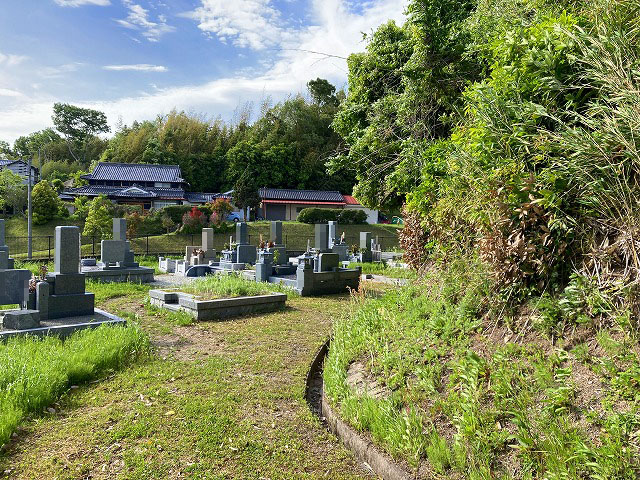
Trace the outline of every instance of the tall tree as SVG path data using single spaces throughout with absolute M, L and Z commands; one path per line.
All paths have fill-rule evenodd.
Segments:
M 76 161 L 80 161 L 83 165 L 87 165 L 87 148 L 90 140 L 100 133 L 105 133 L 110 132 L 110 128 L 107 123 L 106 115 L 102 112 L 96 110 L 74 106 L 69 104 L 55 103 L 53 109 L 53 114 L 52 119 L 55 127 L 65 138 L 69 152 Z

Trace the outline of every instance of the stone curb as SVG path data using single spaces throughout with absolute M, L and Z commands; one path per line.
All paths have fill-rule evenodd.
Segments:
M 371 442 L 363 437 L 355 430 L 344 422 L 333 410 L 325 393 L 323 384 L 321 400 L 321 407 L 320 418 L 326 425 L 329 431 L 338 437 L 341 441 L 354 455 L 358 461 L 367 465 L 376 475 L 384 480 L 413 480 L 417 478 L 399 466 L 383 453 Z M 328 353 L 330 338 L 319 350 L 312 363 L 306 379 L 305 395 L 309 402 L 311 385 L 314 374 L 322 370 L 324 361 Z

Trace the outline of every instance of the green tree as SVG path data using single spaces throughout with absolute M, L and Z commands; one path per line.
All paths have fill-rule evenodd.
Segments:
M 8 142 L 0 140 L 0 157 L 13 158 L 13 152 Z
M 235 183 L 232 197 L 233 199 L 233 204 L 240 209 L 244 210 L 249 206 L 253 211 L 259 206 L 260 202 L 258 187 L 253 177 L 249 171 L 245 171 Z
M 100 133 L 105 133 L 110 131 L 107 121 L 106 115 L 102 112 L 93 109 L 83 108 L 68 104 L 54 103 L 52 120 L 56 129 L 64 135 L 67 144 L 68 150 L 74 160 L 78 161 L 84 165 L 88 165 L 87 158 L 87 153 L 89 145 L 95 136 Z
M 21 214 L 23 211 L 27 200 L 26 195 L 26 187 L 24 186 L 22 178 L 6 168 L 0 171 L 0 210 L 4 210 L 7 208 L 11 208 L 14 214 Z
M 337 108 L 339 101 L 336 95 L 336 90 L 335 86 L 325 79 L 317 78 L 316 80 L 312 80 L 307 83 L 308 90 L 314 102 L 319 105 L 324 106 L 333 106 Z
M 96 197 L 89 202 L 88 212 L 83 233 L 84 236 L 93 236 L 101 238 L 108 238 L 112 233 L 112 224 L 113 226 L 112 213 L 113 205 L 106 197 L 101 195 Z
M 33 187 L 32 194 L 32 204 L 33 220 L 34 224 L 42 224 L 46 223 L 60 215 L 61 211 L 64 207 L 57 194 L 50 184 L 46 180 L 42 180 Z

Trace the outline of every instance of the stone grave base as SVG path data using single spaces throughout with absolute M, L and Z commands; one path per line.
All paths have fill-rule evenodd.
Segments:
M 149 294 L 151 304 L 168 310 L 186 312 L 198 321 L 220 320 L 232 317 L 275 311 L 283 308 L 286 304 L 287 294 L 277 293 L 256 296 L 229 298 L 210 300 L 198 300 L 195 295 L 172 291 L 158 290 L 150 290 Z
M 41 337 L 52 335 L 58 336 L 63 338 L 68 336 L 77 331 L 92 328 L 96 328 L 101 325 L 126 325 L 126 320 L 102 310 L 96 308 L 94 314 L 81 316 L 70 317 L 40 321 L 40 327 L 24 330 L 13 330 L 5 329 L 0 325 L 0 342 L 11 337 L 26 335 L 31 335 Z
M 82 267 L 82 272 L 87 278 L 97 282 L 110 283 L 152 283 L 154 280 L 154 269 L 146 267 L 104 268 L 97 266 L 95 267 Z

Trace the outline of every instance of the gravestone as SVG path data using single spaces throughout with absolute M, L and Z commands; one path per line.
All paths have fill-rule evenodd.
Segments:
M 317 258 L 317 272 L 325 272 L 332 271 L 339 267 L 339 255 L 334 253 L 320 253 Z
M 371 232 L 360 232 L 360 262 L 372 262 L 371 241 L 371 236 L 372 236 Z
M 31 278 L 31 272 L 28 270 L 2 269 L 0 272 L 0 305 L 13 305 L 18 304 L 21 308 L 25 308 L 29 294 L 29 281 Z M 6 252 L 1 253 L 6 254 Z
M 236 243 L 239 245 L 244 245 L 248 244 L 248 230 L 246 222 L 240 222 L 236 224 Z
M 282 236 L 282 221 L 272 221 L 270 227 L 270 241 L 277 245 L 283 245 Z
M 6 267 L 0 267 L 0 269 L 3 268 L 14 269 L 14 259 L 9 257 L 9 248 L 6 244 L 5 229 L 5 220 L 0 218 L 0 252 L 6 252 L 6 256 L 7 260 Z
M 237 253 L 237 258 L 236 262 L 242 264 L 252 264 L 256 262 L 257 254 L 257 247 L 248 244 L 248 233 L 247 224 L 244 222 L 240 222 L 236 224 L 236 241 L 237 245 L 236 249 Z
M 50 294 L 48 300 L 48 318 L 53 319 L 67 317 L 90 315 L 94 314 L 94 294 L 85 292 L 85 275 L 80 273 L 80 232 L 78 227 L 72 226 L 58 226 L 55 230 L 55 259 L 54 264 L 55 272 L 47 275 L 46 280 L 50 285 Z
M 102 240 L 101 245 L 101 259 L 105 269 L 110 268 L 135 268 L 139 266 L 135 261 L 134 254 L 130 248 L 130 242 L 126 240 L 126 220 L 122 218 L 113 218 L 113 240 Z
M 202 231 L 202 249 L 204 253 L 203 257 L 206 264 L 211 260 L 216 261 L 216 251 L 214 248 L 214 230 L 211 228 L 204 228 Z
M 0 270 L 4 270 L 9 269 L 8 262 L 8 252 L 6 251 L 1 251 L 0 249 Z
M 328 244 L 329 226 L 326 224 L 315 224 L 315 249 L 320 252 L 324 252 L 328 251 Z
M 126 219 L 122 218 L 113 218 L 113 240 L 125 242 L 127 241 L 126 235 L 127 225 Z
M 328 224 L 328 248 L 331 249 L 336 245 L 337 241 L 337 236 L 336 238 L 337 232 L 337 222 L 335 221 L 329 221 Z

